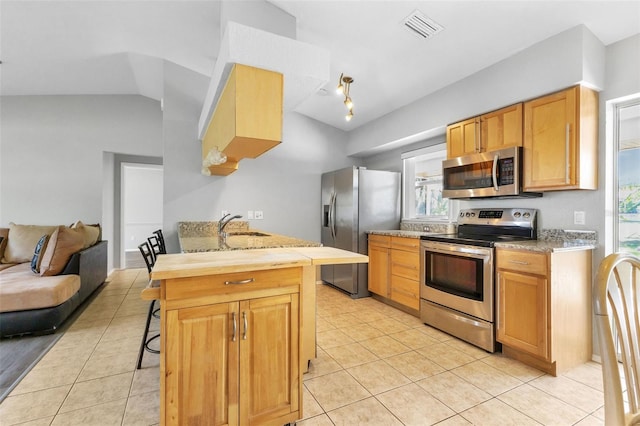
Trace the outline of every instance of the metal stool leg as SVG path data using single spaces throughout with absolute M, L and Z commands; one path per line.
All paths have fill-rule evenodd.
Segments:
M 135 368 L 140 369 L 144 352 L 146 350 L 153 353 L 159 353 L 159 351 L 153 350 L 148 347 L 148 343 L 160 336 L 159 334 L 149 339 L 147 337 L 149 330 L 151 319 L 154 313 L 155 299 L 150 304 L 148 313 L 146 321 L 145 329 L 143 334 L 138 356 L 137 367 Z

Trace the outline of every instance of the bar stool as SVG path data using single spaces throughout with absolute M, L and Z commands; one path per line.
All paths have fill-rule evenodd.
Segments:
M 150 324 L 152 316 L 160 317 L 156 315 L 159 309 L 154 310 L 156 300 L 160 299 L 160 290 L 158 281 L 150 281 L 141 294 L 141 298 L 145 300 L 151 300 L 146 320 L 145 329 L 143 334 L 138 356 L 137 369 L 141 368 L 142 359 L 145 350 L 152 353 L 159 354 L 160 351 L 150 348 L 149 343 L 160 337 L 159 333 L 148 338 Z M 150 274 L 155 263 L 156 257 L 148 242 L 144 242 L 138 246 L 147 267 L 149 275 Z
M 167 254 L 165 242 L 161 228 L 157 230 L 152 232 L 154 233 L 158 240 L 160 250 L 159 253 L 162 254 Z

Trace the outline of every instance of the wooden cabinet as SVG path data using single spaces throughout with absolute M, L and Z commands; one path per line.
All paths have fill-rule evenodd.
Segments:
M 406 306 L 418 312 L 420 304 L 419 285 L 420 259 L 419 249 L 420 247 L 420 240 L 415 238 L 407 238 L 392 236 L 391 243 L 390 298 L 394 301 Z
M 591 359 L 592 351 L 591 306 L 591 250 L 585 250 L 545 253 L 497 248 L 496 252 L 497 278 L 497 340 L 502 343 L 504 353 L 551 374 L 556 375 Z
M 479 152 L 480 148 L 480 121 L 479 117 L 475 117 L 460 122 L 448 125 L 446 131 L 447 153 L 447 159 L 455 158 L 460 156 Z
M 497 150 L 510 147 L 518 146 L 522 146 L 523 142 L 523 103 L 518 103 L 480 116 L 481 136 L 480 140 L 481 152 Z
M 369 234 L 368 253 L 369 258 L 368 271 L 368 290 L 372 293 L 385 297 L 389 297 L 389 287 L 390 241 L 391 237 L 382 235 Z
M 283 77 L 280 73 L 235 63 L 218 101 L 202 141 L 202 150 L 203 160 L 213 147 L 226 154 L 228 161 L 222 164 L 208 167 L 212 175 L 228 175 L 237 169 L 239 160 L 246 158 L 255 158 L 280 143 L 282 139 Z
M 543 191 L 577 189 L 597 189 L 597 150 L 598 128 L 598 96 L 596 91 L 580 86 L 575 87 L 529 101 L 524 104 L 524 140 L 523 144 L 524 170 L 524 191 Z
M 523 104 L 519 103 L 447 126 L 447 159 L 454 158 L 464 155 L 501 149 L 514 146 L 522 146 L 523 132 Z
M 394 306 L 407 309 L 409 313 L 417 314 L 419 310 L 419 280 L 420 258 L 419 254 L 420 240 L 415 238 L 369 234 L 369 264 L 368 285 L 369 291 L 383 297 L 387 302 L 391 301 Z
M 162 396 L 161 425 L 235 425 L 286 424 L 302 417 L 301 408 L 300 316 L 299 299 L 301 268 L 286 268 L 273 270 L 172 279 L 166 281 L 162 316 L 161 379 Z

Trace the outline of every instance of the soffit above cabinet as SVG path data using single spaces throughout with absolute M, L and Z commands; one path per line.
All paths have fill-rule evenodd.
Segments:
M 292 39 L 229 21 L 227 25 L 199 121 L 198 136 L 202 141 L 218 102 L 234 64 L 242 64 L 283 74 L 284 83 L 284 94 L 283 107 L 284 111 L 291 111 L 304 100 L 315 93 L 329 81 L 330 65 L 330 56 L 328 50 Z

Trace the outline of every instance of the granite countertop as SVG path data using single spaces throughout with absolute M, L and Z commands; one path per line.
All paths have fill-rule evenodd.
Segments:
M 596 248 L 597 242 L 592 240 L 533 240 L 529 241 L 505 242 L 496 242 L 495 246 L 498 248 L 502 248 L 526 250 L 540 252 L 556 252 L 582 250 L 591 250 Z
M 270 248 L 311 247 L 320 247 L 320 243 L 300 239 L 276 234 L 254 229 L 250 229 L 247 221 L 231 221 L 226 228 L 227 238 L 220 238 L 217 232 L 217 222 L 178 222 L 178 235 L 181 251 L 187 253 L 259 249 Z M 247 235 L 252 233 L 261 235 Z
M 526 241 L 496 242 L 495 246 L 498 248 L 503 248 L 525 250 L 540 252 L 553 252 L 583 250 L 591 250 L 597 248 L 597 239 L 595 231 L 572 231 L 552 229 L 545 229 L 540 231 L 537 240 Z M 443 231 L 441 232 L 423 232 L 411 230 L 374 230 L 368 231 L 368 234 L 384 235 L 414 238 L 418 239 L 422 236 L 446 233 L 446 229 L 436 229 L 432 231 Z
M 426 235 L 435 234 L 431 232 L 424 232 L 404 230 L 371 230 L 366 233 L 370 234 L 392 236 L 420 239 L 421 236 Z

